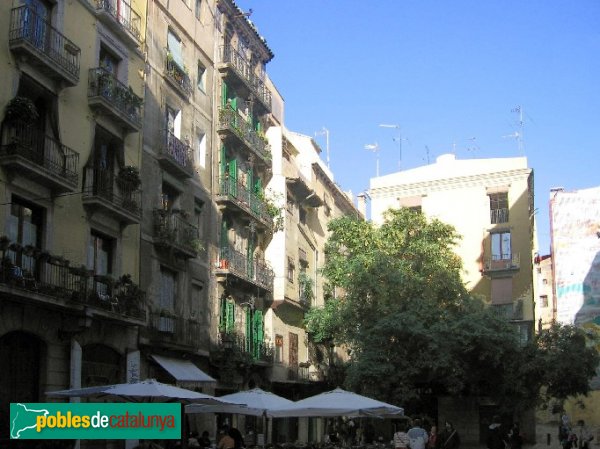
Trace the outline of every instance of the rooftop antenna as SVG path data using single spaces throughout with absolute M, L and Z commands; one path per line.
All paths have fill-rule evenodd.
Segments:
M 316 131 L 315 133 L 315 137 L 319 135 L 325 135 L 326 137 L 326 160 L 327 168 L 330 168 L 330 156 L 329 135 L 329 130 L 323 126 L 321 131 Z
M 396 124 L 379 124 L 379 127 L 384 128 L 390 128 L 397 129 L 398 135 L 398 136 L 393 138 L 393 142 L 398 142 L 399 146 L 399 156 L 398 167 L 399 171 L 401 169 L 402 157 L 402 141 L 405 140 L 409 140 L 402 137 L 402 134 L 400 125 Z
M 426 145 L 425 144 L 426 154 L 426 159 L 428 166 L 430 163 L 430 150 L 428 146 Z
M 522 155 L 524 154 L 524 141 L 523 143 L 524 129 L 523 110 L 522 106 L 518 105 L 510 111 L 513 113 L 517 113 L 519 118 L 517 124 L 518 130 L 511 134 L 503 136 L 505 138 L 515 138 L 517 142 L 519 154 Z
M 379 146 L 377 142 L 373 143 L 375 144 L 366 144 L 363 149 L 369 150 L 375 153 L 376 155 L 376 177 L 379 177 Z

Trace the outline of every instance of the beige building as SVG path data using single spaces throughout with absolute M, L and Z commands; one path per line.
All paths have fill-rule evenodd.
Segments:
M 2 118 L 0 157 L 0 189 L 3 199 L 0 211 L 2 261 L 0 279 L 0 356 L 11 365 L 0 374 L 0 439 L 8 438 L 8 402 L 43 402 L 47 390 L 112 383 L 139 377 L 138 327 L 145 323 L 144 294 L 138 287 L 141 205 L 139 167 L 141 163 L 143 75 L 144 71 L 143 40 L 145 33 L 146 1 L 78 1 L 14 0 L 0 3 L 0 43 L 5 50 L 0 57 L 0 114 Z
M 535 315 L 537 321 L 536 326 L 536 332 L 540 332 L 543 329 L 547 329 L 556 320 L 557 314 L 557 305 L 553 290 L 552 261 L 551 255 L 537 256 L 534 258 L 535 280 L 537 286 L 536 290 Z
M 148 4 L 148 26 L 146 52 L 143 156 L 142 160 L 143 202 L 143 218 L 141 229 L 140 257 L 143 262 L 139 278 L 147 293 L 148 321 L 140 336 L 143 376 L 193 389 L 197 388 L 213 393 L 216 381 L 209 376 L 210 327 L 214 324 L 211 314 L 206 312 L 211 309 L 209 253 L 210 230 L 215 228 L 216 214 L 212 203 L 213 159 L 215 116 L 214 101 L 215 89 L 215 1 L 197 2 L 150 0 Z
M 311 137 L 290 131 L 280 126 L 269 128 L 267 133 L 273 154 L 273 174 L 269 188 L 279 194 L 285 207 L 285 218 L 282 229 L 273 236 L 266 253 L 274 272 L 273 303 L 265 318 L 265 331 L 267 338 L 273 345 L 273 364 L 269 374 L 272 390 L 276 393 L 291 399 L 304 398 L 322 390 L 329 376 L 328 363 L 333 354 L 323 353 L 323 349 L 311 344 L 304 327 L 304 316 L 309 307 L 318 307 L 324 304 L 324 280 L 320 271 L 324 263 L 324 248 L 328 236 L 327 223 L 332 219 L 346 215 L 362 216 L 354 206 L 352 201 L 334 182 L 332 173 L 320 158 L 321 150 Z M 320 441 L 324 431 L 321 421 L 303 418 L 275 423 L 272 437 L 274 442 L 283 442 L 291 440 L 308 441 Z
M 382 223 L 384 213 L 388 208 L 408 207 L 454 226 L 462 238 L 455 251 L 463 261 L 463 281 L 472 293 L 481 297 L 501 316 L 506 318 L 515 328 L 523 342 L 531 340 L 534 330 L 534 300 L 533 255 L 536 250 L 534 221 L 533 170 L 527 166 L 525 157 L 458 160 L 451 154 L 441 155 L 433 164 L 370 179 L 371 217 L 375 223 Z M 482 442 L 485 426 L 495 412 L 493 405 L 474 397 L 467 406 L 444 399 L 438 402 L 438 418 L 442 421 L 449 416 L 454 421 L 465 443 Z M 520 416 L 522 428 L 529 435 L 534 434 L 532 416 Z

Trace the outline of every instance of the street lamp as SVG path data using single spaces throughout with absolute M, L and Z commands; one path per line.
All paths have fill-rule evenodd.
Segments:
M 402 139 L 401 129 L 400 125 L 396 124 L 379 124 L 379 127 L 384 128 L 390 128 L 397 129 L 398 131 L 398 136 L 397 138 L 393 138 L 393 141 L 398 142 L 399 146 L 399 162 L 398 166 L 400 170 L 401 166 L 402 156 L 402 141 L 407 139 Z
M 375 144 L 366 144 L 363 149 L 369 150 L 375 153 L 376 155 L 376 177 L 379 177 L 379 146 L 377 142 L 373 143 Z

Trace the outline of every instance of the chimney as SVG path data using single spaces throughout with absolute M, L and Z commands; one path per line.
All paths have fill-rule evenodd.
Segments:
M 361 213 L 363 217 L 366 217 L 366 195 L 363 191 L 363 193 L 357 194 L 357 208 L 360 213 Z

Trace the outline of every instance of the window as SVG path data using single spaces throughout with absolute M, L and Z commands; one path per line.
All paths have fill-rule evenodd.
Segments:
M 201 18 L 201 14 L 202 0 L 195 0 L 195 15 L 196 19 L 200 20 Z
M 541 295 L 540 298 L 541 307 L 543 308 L 547 308 L 548 306 L 548 296 L 546 295 Z
M 281 335 L 276 335 L 275 338 L 275 363 L 283 363 L 283 336 Z
M 509 218 L 508 199 L 508 192 L 500 192 L 496 193 L 489 193 L 490 205 L 490 220 L 492 224 L 504 223 L 508 222 Z
M 512 277 L 508 277 L 504 278 L 491 278 L 491 303 L 494 305 L 510 304 L 512 311 L 512 306 L 513 286 Z
M 162 312 L 174 313 L 175 309 L 175 298 L 177 285 L 176 282 L 176 273 L 161 266 L 160 275 L 160 286 L 159 307 Z
M 33 204 L 13 196 L 11 203 L 11 214 L 8 219 L 8 236 L 12 242 L 20 243 L 23 246 L 30 245 L 41 249 L 43 214 L 43 209 Z
M 204 169 L 206 168 L 206 135 L 203 131 L 197 134 L 195 147 L 196 151 L 196 161 L 199 166 Z
M 499 260 L 511 260 L 511 235 L 509 231 L 505 232 L 500 232 L 491 234 L 491 245 L 492 261 Z
M 174 63 L 178 65 L 180 69 L 183 69 L 184 65 L 183 61 L 182 42 L 179 38 L 173 31 L 169 29 L 168 32 L 167 41 L 168 53 L 170 58 Z
M 118 66 L 121 59 L 117 57 L 111 52 L 103 45 L 101 45 L 99 56 L 99 64 L 100 68 L 104 69 L 115 77 L 117 77 L 118 73 Z
M 203 64 L 199 61 L 198 60 L 197 71 L 197 85 L 198 89 L 204 93 L 206 92 L 206 69 Z
M 181 110 L 174 109 L 167 105 L 166 114 L 166 127 L 168 131 L 178 139 L 182 138 L 181 137 L 181 124 L 182 114 Z
M 288 281 L 292 283 L 294 282 L 295 274 L 295 264 L 294 260 L 290 257 L 288 257 L 288 264 L 287 277 Z
M 168 184 L 164 182 L 162 186 L 161 201 L 161 205 L 163 210 L 170 211 L 176 206 L 179 195 L 179 192 Z
M 408 207 L 408 208 L 411 212 L 418 213 L 422 213 L 422 206 L 419 205 L 419 206 Z
M 25 246 L 30 245 L 37 248 L 41 248 L 42 240 L 42 233 L 44 210 L 26 201 L 20 199 L 13 196 L 10 208 L 11 212 L 8 218 L 8 236 L 11 241 Z M 36 262 L 34 258 L 26 255 L 21 251 L 13 252 L 11 250 L 10 255 L 11 261 L 21 268 L 29 271 L 33 274 L 36 270 Z
M 107 275 L 113 273 L 113 261 L 114 239 L 110 238 L 95 231 L 91 232 L 88 250 L 88 268 L 92 270 L 97 275 Z
M 101 234 L 92 230 L 90 238 L 88 250 L 88 267 L 96 276 L 106 276 L 112 274 L 113 270 L 114 239 Z M 110 286 L 108 283 L 98 279 L 94 279 L 94 289 L 101 299 L 106 300 L 110 300 Z

